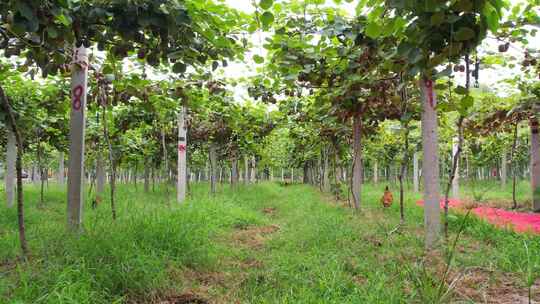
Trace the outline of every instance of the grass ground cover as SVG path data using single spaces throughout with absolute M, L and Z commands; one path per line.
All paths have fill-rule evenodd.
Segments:
M 37 208 L 38 190 L 27 186 L 27 228 L 32 255 L 29 261 L 19 261 L 15 211 L 0 207 L 0 302 L 8 303 L 416 303 L 458 301 L 469 303 L 489 301 L 500 303 L 527 303 L 530 285 L 531 297 L 540 301 L 540 282 L 536 280 L 540 269 L 540 238 L 500 230 L 480 220 L 457 214 L 450 215 L 451 241 L 455 236 L 461 223 L 466 220 L 465 227 L 456 247 L 451 267 L 445 272 L 447 252 L 443 249 L 434 255 L 426 257 L 423 253 L 423 210 L 414 203 L 421 197 L 410 193 L 406 200 L 406 225 L 396 230 L 399 223 L 399 210 L 396 202 L 390 209 L 384 209 L 378 204 L 384 185 L 364 185 L 362 212 L 356 213 L 310 186 L 301 185 L 282 186 L 275 183 L 263 183 L 241 187 L 234 191 L 224 184 L 215 197 L 208 195 L 208 184 L 193 184 L 191 198 L 185 206 L 169 204 L 163 187 L 158 187 L 155 192 L 146 193 L 130 185 L 121 185 L 118 193 L 119 219 L 113 223 L 108 205 L 85 209 L 85 231 L 77 236 L 65 231 L 65 195 L 62 189 L 52 184 L 46 192 L 46 207 Z

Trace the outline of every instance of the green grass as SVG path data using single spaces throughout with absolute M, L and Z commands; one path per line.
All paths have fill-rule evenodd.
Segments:
M 332 197 L 306 185 L 280 186 L 269 182 L 232 189 L 223 185 L 216 196 L 208 196 L 208 184 L 196 184 L 187 205 L 168 205 L 163 187 L 147 194 L 133 186 L 120 185 L 118 195 L 118 220 L 111 221 L 110 209 L 105 203 L 94 211 L 86 205 L 84 215 L 84 233 L 77 235 L 67 232 L 65 226 L 65 192 L 52 184 L 46 192 L 46 206 L 42 209 L 37 208 L 38 190 L 29 185 L 26 189 L 27 232 L 32 256 L 28 262 L 16 261 L 19 251 L 16 229 L 16 214 L 14 209 L 6 210 L 2 196 L 0 205 L 0 303 L 125 303 L 130 302 L 147 303 L 164 296 L 192 292 L 218 303 L 231 303 L 238 300 L 242 303 L 424 303 L 421 290 L 413 284 L 414 275 L 422 271 L 423 249 L 422 233 L 423 211 L 413 203 L 421 197 L 417 194 L 406 197 L 406 225 L 396 233 L 387 234 L 400 223 L 398 203 L 383 211 L 378 202 L 385 184 L 363 186 L 363 209 L 359 214 L 330 202 Z M 472 269 L 488 269 L 492 278 L 511 277 L 515 280 L 516 292 L 526 294 L 527 274 L 540 272 L 540 238 L 499 230 L 479 220 L 471 218 L 458 245 L 453 272 L 459 273 Z M 426 276 L 433 282 L 440 280 L 439 263 L 427 269 Z M 455 213 L 451 218 L 451 230 L 454 235 L 463 216 Z M 262 233 L 254 227 L 274 227 L 275 232 Z M 456 292 L 452 295 L 455 300 L 464 297 Z M 171 188 L 171 200 L 175 197 Z M 270 213 L 262 212 L 270 207 Z

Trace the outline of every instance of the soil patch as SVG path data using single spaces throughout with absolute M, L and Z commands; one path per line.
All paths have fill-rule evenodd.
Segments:
M 280 227 L 277 225 L 269 225 L 267 226 L 248 226 L 240 230 L 236 230 L 233 234 L 233 240 L 236 244 L 258 250 L 263 248 L 266 241 L 270 236 L 272 234 L 280 230 Z
M 452 280 L 457 279 L 454 291 L 460 297 L 467 300 L 472 300 L 479 303 L 515 304 L 524 303 L 529 303 L 527 288 L 519 285 L 519 279 L 513 275 L 505 274 L 498 274 L 492 271 L 482 268 L 476 267 L 467 269 L 459 273 L 454 273 L 449 280 L 449 284 Z M 532 299 L 531 303 L 540 303 L 540 280 L 532 288 Z
M 209 302 L 203 298 L 195 294 L 191 293 L 187 293 L 179 295 L 175 296 L 172 296 L 164 300 L 161 300 L 156 303 L 163 304 L 208 304 Z
M 275 214 L 277 210 L 275 207 L 266 207 L 268 208 L 264 208 L 262 211 L 264 214 L 269 215 L 271 216 Z

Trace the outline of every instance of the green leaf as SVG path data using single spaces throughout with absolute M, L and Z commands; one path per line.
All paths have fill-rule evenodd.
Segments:
M 460 101 L 460 105 L 462 109 L 462 110 L 466 110 L 472 107 L 474 103 L 474 99 L 472 96 L 468 95 L 465 95 Z
M 17 1 L 16 4 L 17 9 L 20 14 L 28 20 L 31 20 L 35 18 L 34 13 L 30 7 L 23 1 Z
M 55 16 L 55 19 L 66 27 L 71 25 L 72 21 L 71 17 L 67 16 L 63 14 L 60 14 Z
M 262 23 L 265 28 L 270 26 L 274 21 L 274 15 L 271 13 L 267 11 L 261 15 L 261 19 L 260 17 Z
M 58 33 L 56 29 L 52 26 L 50 26 L 46 29 L 47 31 L 47 33 L 49 37 L 54 39 L 58 37 Z
M 490 30 L 495 33 L 499 27 L 499 22 L 500 18 L 499 14 L 495 8 L 488 2 L 486 2 L 484 7 L 483 10 L 483 15 L 485 18 L 487 23 Z
M 374 39 L 378 38 L 381 34 L 382 32 L 382 28 L 377 24 L 373 22 L 369 22 L 367 26 L 365 32 L 366 35 L 371 38 Z
M 463 86 L 459 86 L 454 89 L 455 93 L 462 95 L 464 95 L 468 94 L 468 90 L 464 87 Z
M 445 15 L 444 12 L 438 12 L 434 14 L 431 17 L 430 22 L 431 20 L 431 25 L 436 26 L 437 26 L 443 23 L 445 19 Z
M 455 33 L 454 37 L 456 41 L 464 41 L 469 40 L 475 37 L 476 35 L 475 31 L 467 27 L 462 27 Z
M 259 4 L 260 7 L 264 10 L 268 10 L 273 4 L 273 0 L 261 0 Z
M 181 74 L 186 72 L 187 68 L 187 67 L 184 63 L 180 62 L 178 62 L 174 64 L 172 68 L 172 71 L 175 73 Z
M 255 63 L 260 64 L 264 62 L 264 58 L 261 56 L 256 54 L 256 55 L 253 56 L 253 61 L 254 59 Z
M 184 54 L 184 52 L 182 51 L 174 51 L 176 52 L 172 52 L 168 54 L 167 53 L 167 57 L 171 59 L 177 59 L 181 58 Z

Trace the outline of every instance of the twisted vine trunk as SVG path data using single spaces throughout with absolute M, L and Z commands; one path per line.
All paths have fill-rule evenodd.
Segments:
M 354 207 L 358 210 L 361 205 L 361 188 L 362 172 L 361 149 L 361 133 L 362 129 L 361 114 L 362 113 L 358 112 L 354 115 L 353 122 L 353 161 L 351 185 L 351 190 L 353 201 Z
M 209 150 L 209 154 L 210 172 L 210 185 L 211 193 L 214 194 L 216 193 L 217 181 L 217 149 L 216 144 L 212 142 L 210 145 Z
M 235 149 L 232 153 L 231 164 L 231 187 L 233 187 L 233 188 L 237 186 L 239 181 L 238 166 L 238 155 L 236 150 Z
M 245 184 L 249 183 L 251 174 L 251 169 L 250 165 L 247 154 L 245 157 L 244 155 L 244 165 L 245 169 L 244 174 L 245 174 L 244 181 Z
M 515 156 L 517 145 L 517 138 L 518 124 L 517 121 L 514 125 L 513 136 L 513 141 L 511 155 L 511 160 L 512 182 L 512 195 L 513 209 L 517 209 L 516 190 L 516 183 L 518 170 L 517 166 L 515 162 Z
M 103 161 L 103 156 L 100 150 L 97 155 L 96 164 L 96 194 L 95 199 L 97 204 L 101 203 L 103 200 L 103 196 L 105 192 L 105 186 L 106 176 L 105 165 Z
M 106 113 L 106 109 L 107 108 L 103 107 L 103 120 L 102 118 L 103 126 L 103 130 L 105 139 L 108 146 L 109 154 L 109 159 L 111 168 L 110 189 L 110 202 L 112 214 L 112 220 L 116 220 L 115 194 L 116 190 L 116 174 L 117 176 L 116 167 L 116 163 L 113 148 L 110 139 L 107 124 Z
M 415 152 L 413 155 L 413 186 L 414 192 L 419 192 L 419 169 L 418 162 L 419 164 L 418 156 L 418 152 Z
M 150 186 L 150 168 L 148 158 L 145 159 L 144 174 L 144 191 L 145 193 L 149 192 Z
M 463 141 L 463 123 L 464 117 L 460 116 L 458 120 L 457 126 L 458 130 L 458 139 L 453 148 L 452 167 L 450 172 L 450 176 L 445 190 L 444 205 L 444 235 L 447 240 L 448 236 L 448 218 L 449 200 L 450 190 L 453 189 L 453 196 L 457 197 L 459 192 L 458 183 L 458 167 L 460 155 L 462 151 Z
M 533 212 L 540 212 L 540 140 L 538 119 L 535 117 L 530 117 L 531 143 L 531 180 L 531 184 L 533 200 Z
M 169 198 L 169 173 L 168 158 L 168 154 L 166 145 L 165 134 L 164 128 L 162 126 L 161 133 L 161 140 L 163 152 L 163 158 L 164 166 L 162 174 L 162 179 L 164 179 L 164 183 L 166 192 L 166 199 L 168 205 L 170 203 Z
M 507 152 L 506 148 L 503 148 L 501 160 L 501 186 L 504 188 L 506 186 L 507 182 Z
M 65 181 L 64 180 L 64 152 L 59 152 L 59 158 L 58 163 L 59 161 L 58 174 L 58 184 L 62 186 L 63 186 Z
M 7 141 L 6 160 L 7 166 L 6 168 L 5 181 L 6 203 L 8 208 L 12 208 L 14 205 L 15 192 L 16 170 L 17 146 L 15 135 L 11 127 L 8 127 L 6 131 L 7 135 Z M 9 120 L 5 125 L 10 126 Z
M 7 115 L 7 121 L 10 128 L 12 136 L 14 136 L 17 148 L 16 153 L 15 168 L 16 174 L 17 196 L 17 208 L 18 228 L 20 245 L 23 256 L 28 257 L 29 251 L 26 239 L 24 208 L 22 173 L 23 143 L 19 132 L 16 123 L 15 115 L 11 106 L 9 100 L 2 87 L 0 85 L 0 99 L 5 112 Z

